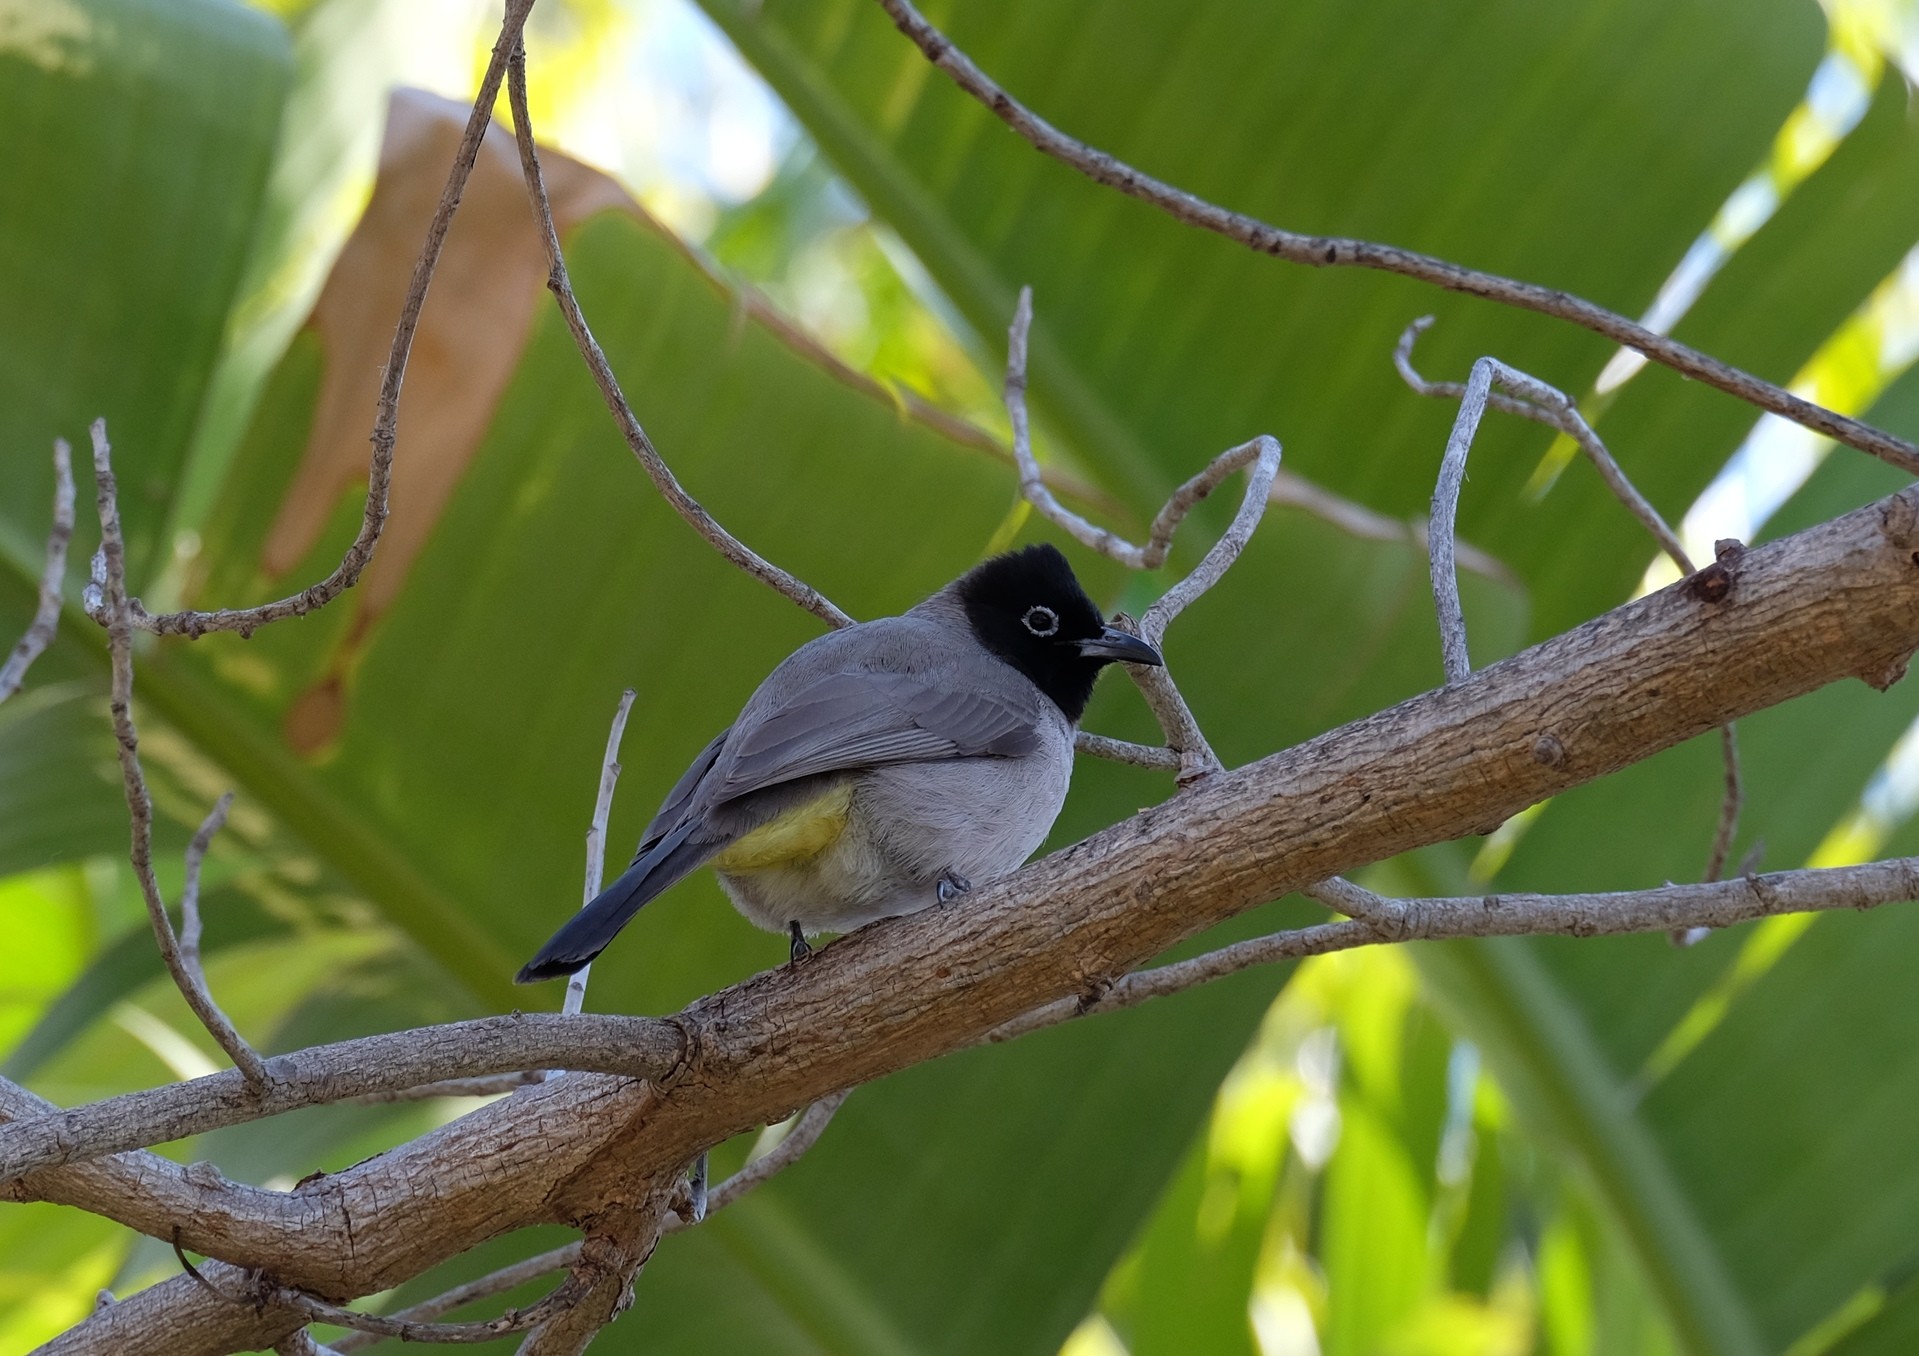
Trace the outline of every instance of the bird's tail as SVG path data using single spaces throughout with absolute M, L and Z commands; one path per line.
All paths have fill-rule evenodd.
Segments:
M 590 963 L 613 939 L 641 907 L 697 867 L 714 851 L 718 844 L 687 844 L 694 824 L 688 823 L 675 829 L 652 848 L 641 854 L 621 876 L 567 921 L 517 974 L 514 982 L 523 984 L 571 974 Z

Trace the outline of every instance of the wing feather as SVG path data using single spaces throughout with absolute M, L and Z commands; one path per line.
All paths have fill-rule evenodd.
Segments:
M 1034 752 L 1040 745 L 1036 704 L 1019 691 L 987 692 L 974 685 L 937 678 L 927 673 L 860 670 L 828 673 L 801 688 L 759 720 L 737 724 L 713 771 L 714 779 L 701 798 L 715 804 L 801 778 L 879 764 L 970 757 L 1018 757 Z

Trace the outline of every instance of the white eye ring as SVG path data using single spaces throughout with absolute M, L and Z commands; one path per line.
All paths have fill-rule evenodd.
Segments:
M 1057 613 L 1052 609 L 1043 605 L 1036 605 L 1026 610 L 1022 617 L 1022 623 L 1030 633 L 1042 638 L 1049 638 L 1057 634 L 1059 627 L 1059 619 Z

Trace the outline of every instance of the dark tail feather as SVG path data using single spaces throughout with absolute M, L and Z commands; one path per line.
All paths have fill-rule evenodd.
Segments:
M 620 877 L 564 924 L 517 974 L 514 982 L 523 984 L 571 974 L 590 963 L 645 904 L 686 875 L 715 851 L 720 844 L 686 846 L 693 823 L 678 827 L 650 851 L 638 858 Z

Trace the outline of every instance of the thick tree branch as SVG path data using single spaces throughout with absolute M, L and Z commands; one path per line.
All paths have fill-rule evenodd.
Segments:
M 1564 291 L 1494 275 L 1396 246 L 1354 239 L 1298 234 L 1216 206 L 1066 135 L 1011 97 L 905 0 L 879 0 L 896 25 L 932 63 L 1035 148 L 1100 183 L 1154 206 L 1183 223 L 1223 235 L 1256 251 L 1311 267 L 1354 266 L 1397 274 L 1506 305 L 1559 318 L 1609 338 L 1683 374 L 1890 463 L 1911 474 L 1919 474 L 1919 447 L 1860 421 L 1837 414 L 1602 307 Z
M 879 922 L 826 949 L 809 966 L 772 971 L 697 1002 L 671 1021 L 608 1028 L 658 1041 L 657 1084 L 586 1073 L 524 1089 L 406 1145 L 293 1193 L 312 1221 L 262 1254 L 228 1256 L 274 1264 L 282 1280 L 331 1297 L 373 1293 L 509 1227 L 568 1220 L 623 1184 L 675 1173 L 700 1149 L 833 1091 L 977 1042 L 1047 1003 L 1095 1007 L 1139 964 L 1173 943 L 1255 904 L 1418 846 L 1476 832 L 1522 808 L 1761 708 L 1849 675 L 1883 688 L 1899 677 L 1919 638 L 1919 487 L 1737 558 L 1725 589 L 1705 596 L 1685 580 L 1440 689 L 1243 768 L 1214 775 L 1189 792 L 976 892 L 968 907 Z M 1400 936 L 1478 935 L 1490 931 L 1608 931 L 1608 914 L 1565 913 L 1546 900 L 1535 918 L 1502 900 L 1405 911 Z M 1724 891 L 1646 917 L 1655 926 L 1730 921 L 1796 905 L 1787 876 L 1692 888 Z M 1376 921 L 1330 922 L 1284 943 L 1325 948 L 1385 936 Z M 188 1345 L 204 1330 L 232 1339 L 231 1316 L 206 1317 L 191 1306 L 164 1330 Z M 43 1143 L 45 1125 L 0 1126 L 0 1147 Z M 394 1048 L 462 1043 L 442 1028 L 394 1039 Z M 607 1017 L 552 1017 L 562 1036 Z M 521 1067 L 562 1066 L 573 1061 L 549 1048 Z M 355 1081 L 316 1055 L 315 1076 Z M 344 1218 L 353 1221 L 352 1248 L 341 1247 Z M 445 1075 L 446 1057 L 414 1069 Z M 586 1050 L 605 1068 L 607 1044 Z
M 673 1021 L 589 1014 L 517 1013 L 355 1039 L 272 1056 L 264 1062 L 264 1085 L 255 1093 L 238 1072 L 221 1072 L 40 1117 L 0 1125 L 0 1183 L 31 1170 L 173 1140 L 302 1108 L 417 1086 L 455 1076 L 478 1076 L 550 1067 L 658 1078 L 676 1067 L 682 1058 L 682 1034 Z
M 751 1161 L 709 1193 L 709 1213 L 725 1208 L 791 1165 L 817 1142 L 847 1094 L 841 1091 L 810 1105 L 772 1149 Z M 582 1244 L 576 1241 L 509 1265 L 391 1315 L 391 1319 L 417 1324 L 429 1322 L 468 1304 L 506 1292 L 572 1264 L 581 1256 Z M 341 1354 L 363 1349 L 380 1339 L 365 1333 L 352 1335 L 334 1344 Z M 664 1215 L 662 1233 L 673 1233 L 690 1226 L 681 1215 Z

